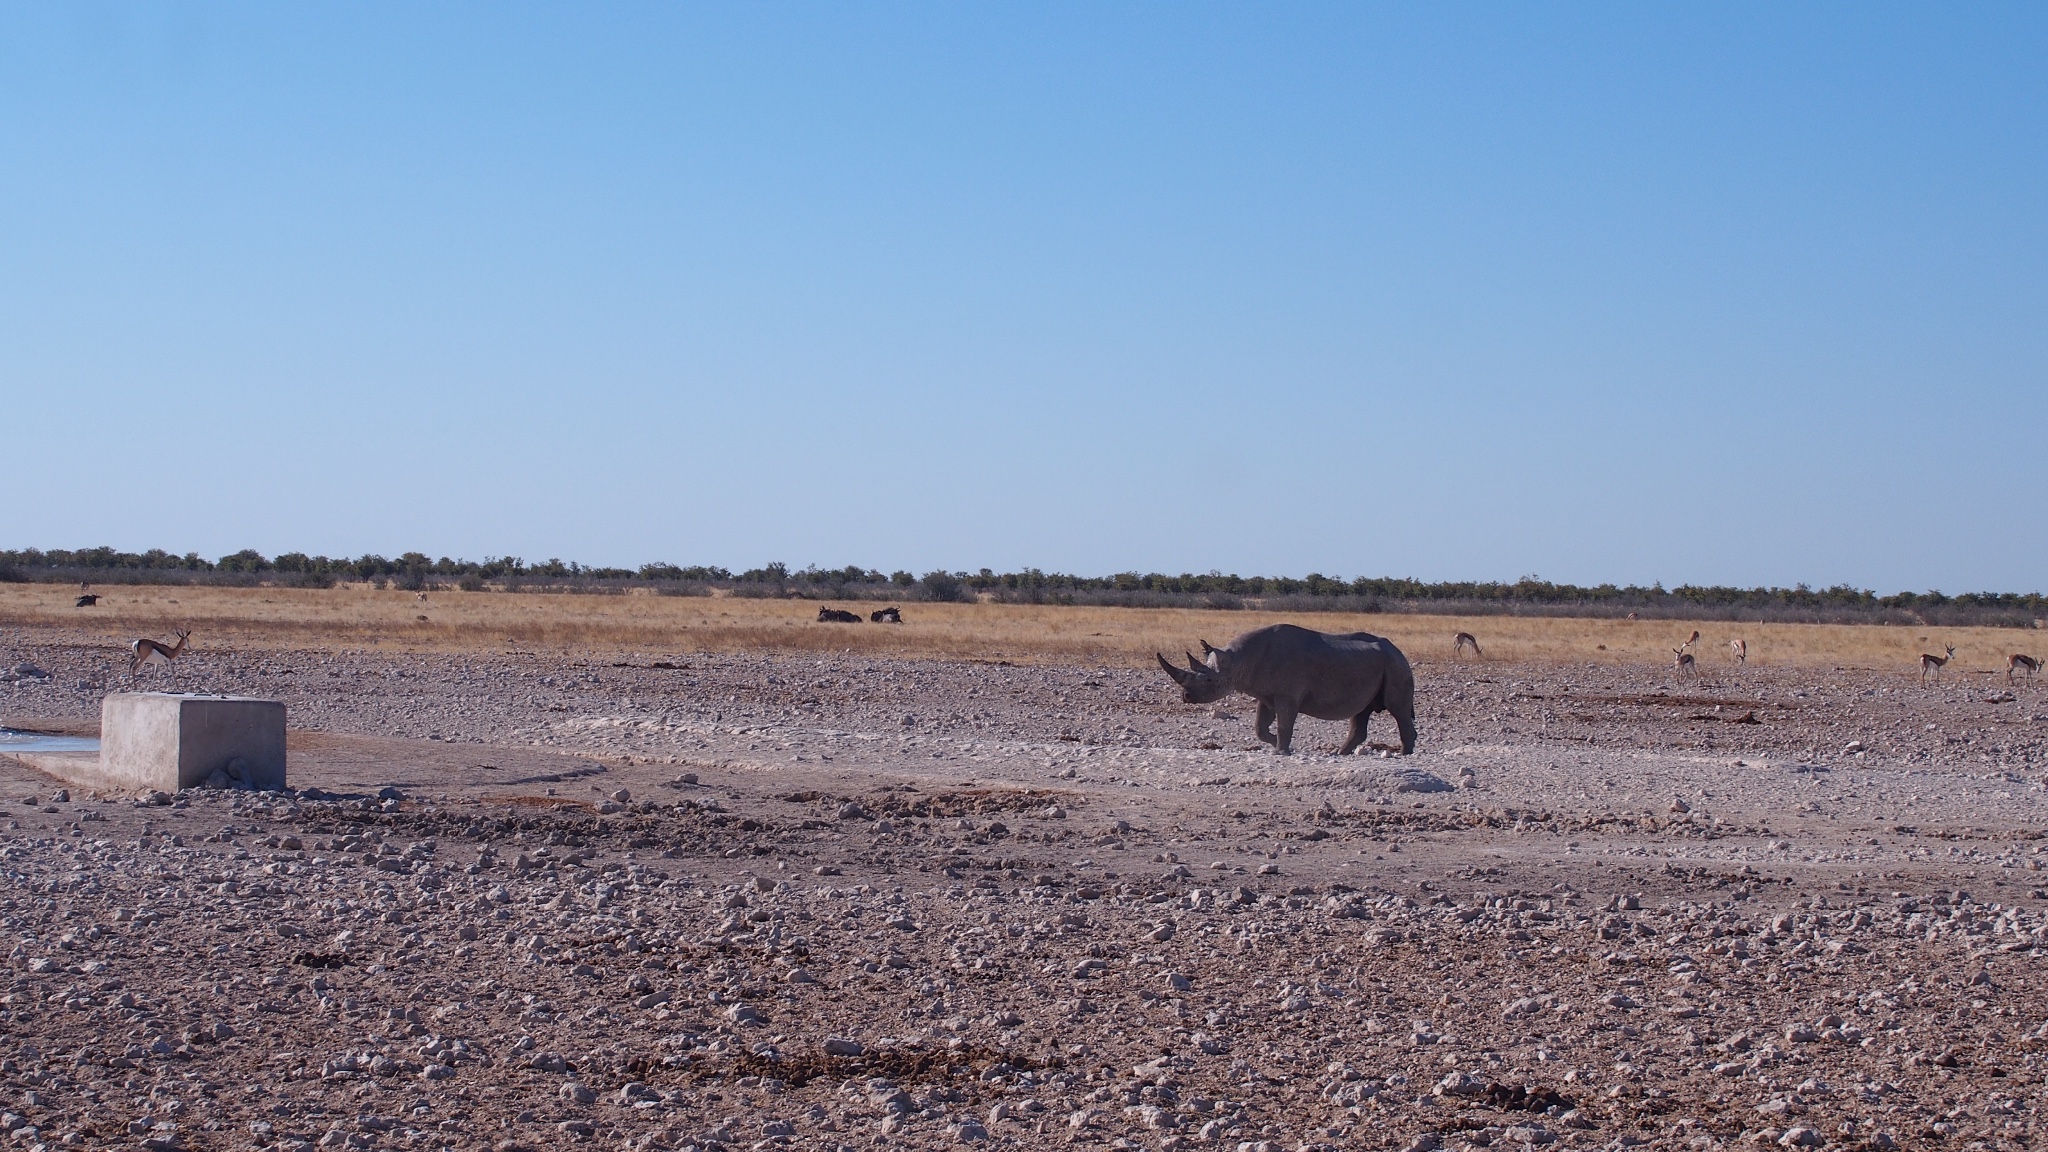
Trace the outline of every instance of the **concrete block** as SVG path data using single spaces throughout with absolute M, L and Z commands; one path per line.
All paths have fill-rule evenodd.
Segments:
M 203 785 L 218 771 L 229 781 L 258 789 L 283 789 L 286 785 L 286 706 L 280 701 L 250 698 L 159 693 L 109 694 L 103 702 L 97 785 L 128 790 L 156 789 L 170 792 Z

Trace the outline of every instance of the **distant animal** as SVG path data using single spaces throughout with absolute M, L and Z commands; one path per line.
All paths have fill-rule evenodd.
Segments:
M 1467 632 L 1457 632 L 1454 638 L 1454 655 L 1462 653 L 1463 649 L 1469 646 L 1476 656 L 1483 656 L 1480 646 L 1475 637 Z
M 860 623 L 862 618 L 854 612 L 828 608 L 821 608 L 818 613 L 817 622 Z
M 421 591 L 416 593 L 416 595 L 418 602 L 423 604 L 428 602 L 427 592 Z
M 1934 672 L 1939 680 L 1941 672 L 1945 665 L 1953 659 L 1956 650 L 1953 645 L 1945 645 L 1946 655 L 1938 657 L 1933 655 L 1924 653 L 1920 656 L 1921 676 L 1921 682 L 1924 683 L 1930 671 Z
M 1746 643 L 1741 637 L 1730 640 L 1730 648 L 1734 659 L 1739 665 L 1746 664 Z
M 1675 658 L 1674 669 L 1680 671 L 1691 671 L 1697 678 L 1699 674 L 1695 657 L 1682 646 L 1674 650 Z
M 880 623 L 902 623 L 900 609 L 895 606 L 891 606 L 871 613 L 870 621 Z
M 77 597 L 75 603 L 75 607 L 83 608 L 96 606 L 99 596 L 95 594 L 84 594 Z
M 2009 683 L 2011 683 L 2014 672 L 2021 669 L 2025 670 L 2030 677 L 2038 678 L 2042 665 L 2042 659 L 2018 653 L 2009 656 L 2007 673 Z
M 1366 742 L 1368 721 L 1373 712 L 1391 713 L 1399 730 L 1403 755 L 1415 751 L 1414 674 L 1405 656 L 1389 640 L 1367 633 L 1327 634 L 1283 623 L 1244 633 L 1219 650 L 1203 640 L 1204 658 L 1198 661 L 1190 652 L 1185 670 L 1155 654 L 1161 667 L 1182 687 L 1184 703 L 1212 703 L 1236 691 L 1257 700 L 1257 736 L 1279 755 L 1289 755 L 1296 719 L 1302 715 L 1329 720 L 1349 719 L 1351 727 L 1339 754 L 1349 755 Z
M 1631 621 L 1636 621 L 1639 615 L 1635 612 L 1629 612 L 1624 619 Z
M 158 665 L 171 670 L 174 663 L 186 648 L 189 637 L 189 630 L 175 630 L 176 642 L 175 646 L 167 646 L 150 638 L 138 638 L 130 643 L 131 657 L 130 672 L 132 676 L 138 674 L 141 668 L 147 665 Z

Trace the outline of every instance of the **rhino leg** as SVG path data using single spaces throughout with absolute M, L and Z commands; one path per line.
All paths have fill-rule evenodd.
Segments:
M 1414 688 L 1412 675 L 1389 684 L 1383 709 L 1392 715 L 1399 730 L 1403 755 L 1413 754 L 1417 740 L 1417 732 L 1414 716 Z
M 1272 704 L 1266 700 L 1262 699 L 1257 702 L 1256 731 L 1259 741 L 1268 744 L 1276 744 L 1276 739 L 1271 729 L 1275 714 Z
M 1292 700 L 1281 698 L 1275 701 L 1274 708 L 1277 726 L 1276 753 L 1283 756 L 1291 754 L 1291 740 L 1298 713 L 1298 704 Z
M 1349 732 L 1346 740 L 1338 755 L 1349 755 L 1367 742 L 1367 731 L 1371 708 L 1358 713 L 1351 719 Z

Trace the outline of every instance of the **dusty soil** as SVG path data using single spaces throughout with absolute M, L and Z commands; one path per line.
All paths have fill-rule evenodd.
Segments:
M 11 944 L 1 1016 L 6 1124 L 18 1146 L 533 1148 L 930 1147 L 967 1143 L 1175 1148 L 1716 1147 L 1753 1141 L 1840 1147 L 2033 1147 L 2041 1140 L 2044 914 L 2048 692 L 2001 681 L 1755 668 L 1692 679 L 1632 666 L 1423 662 L 1418 756 L 1334 758 L 1343 727 L 1306 721 L 1288 760 L 1253 745 L 1247 702 L 1189 708 L 1156 670 L 805 656 L 588 657 L 301 651 L 196 652 L 178 667 L 183 688 L 272 694 L 291 705 L 293 793 L 90 797 L 0 759 L 0 919 Z M 65 632 L 15 630 L 0 657 L 51 672 L 0 689 L 10 725 L 90 732 L 116 654 Z

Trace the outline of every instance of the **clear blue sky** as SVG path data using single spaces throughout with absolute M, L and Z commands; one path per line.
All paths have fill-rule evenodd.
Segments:
M 2031 590 L 2048 585 L 2048 9 L 2038 4 L 1007 5 L 6 4 L 0 8 L 0 546 L 460 554 L 691 563 L 1373 575 Z

